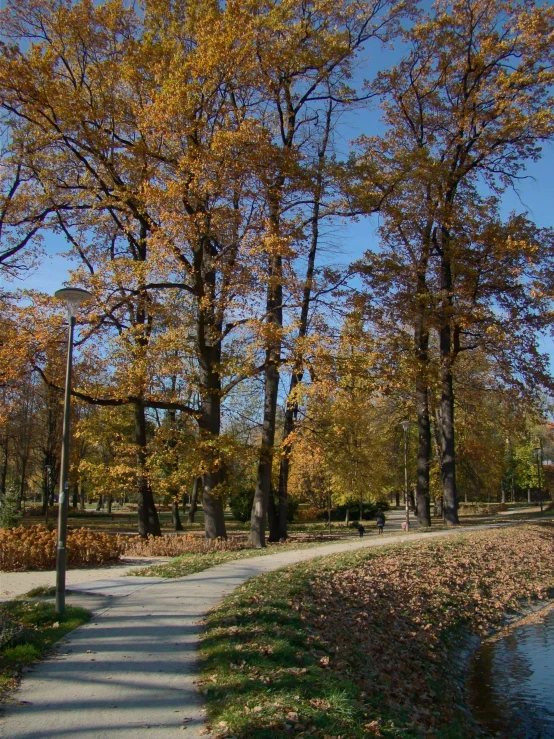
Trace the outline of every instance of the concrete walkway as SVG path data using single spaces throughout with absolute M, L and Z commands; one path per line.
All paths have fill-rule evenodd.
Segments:
M 66 585 L 69 590 L 80 583 L 94 582 L 102 578 L 115 578 L 125 575 L 131 570 L 144 566 L 163 563 L 169 561 L 169 557 L 124 557 L 119 564 L 95 568 L 69 569 L 66 574 Z M 56 582 L 56 570 L 46 570 L 44 571 L 10 572 L 0 572 L 0 602 L 10 600 L 18 596 L 23 595 L 38 587 L 54 587 Z
M 126 739 L 133 737 L 156 739 L 183 737 L 198 739 L 206 734 L 201 698 L 194 684 L 200 620 L 227 594 L 253 576 L 322 555 L 329 555 L 364 548 L 417 540 L 450 536 L 492 527 L 488 525 L 443 531 L 385 537 L 356 538 L 315 548 L 282 552 L 278 554 L 231 562 L 176 580 L 162 580 L 147 578 L 111 578 L 72 586 L 80 605 L 90 600 L 90 608 L 96 613 L 90 623 L 77 629 L 61 641 L 54 656 L 36 665 L 24 680 L 16 696 L 17 704 L 8 706 L 0 727 L 0 735 L 6 739 Z

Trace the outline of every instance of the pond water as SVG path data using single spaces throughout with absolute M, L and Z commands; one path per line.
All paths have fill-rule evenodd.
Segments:
M 497 640 L 483 643 L 473 656 L 467 685 L 469 703 L 476 719 L 490 735 L 507 739 L 554 739 L 554 610 L 550 610 L 544 617 L 536 622 L 516 627 L 507 635 Z

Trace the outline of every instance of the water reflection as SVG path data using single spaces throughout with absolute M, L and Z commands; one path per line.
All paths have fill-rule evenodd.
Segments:
M 554 611 L 550 610 L 543 620 L 516 628 L 508 635 L 495 642 L 484 643 L 473 656 L 468 682 L 468 697 L 475 717 L 488 733 L 506 739 L 554 739 Z

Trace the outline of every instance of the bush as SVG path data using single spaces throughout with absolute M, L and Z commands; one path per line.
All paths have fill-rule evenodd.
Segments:
M 250 488 L 239 488 L 234 491 L 230 499 L 229 504 L 234 519 L 244 523 L 250 520 L 251 513 L 254 496 L 254 490 Z
M 43 524 L 27 527 L 20 527 L 9 530 L 0 530 L 0 571 L 48 570 L 56 568 L 57 532 L 48 530 Z M 124 550 L 123 537 L 100 533 L 82 528 L 68 531 L 67 540 L 67 567 L 99 566 L 118 561 Z
M 312 505 L 303 505 L 298 507 L 297 518 L 298 522 L 312 522 L 317 520 L 321 516 L 322 510 Z
M 483 516 L 494 515 L 499 512 L 507 511 L 508 509 L 507 504 L 503 504 L 491 503 L 493 504 L 477 502 L 478 503 L 461 503 L 459 506 L 459 513 L 465 515 L 478 515 Z
M 12 491 L 7 491 L 2 499 L 0 499 L 0 529 L 10 529 L 14 527 L 18 524 L 21 517 L 21 513 L 18 509 L 17 495 Z
M 0 651 L 1 651 L 8 647 L 12 647 L 22 642 L 26 639 L 29 632 L 29 628 L 12 619 L 8 613 L 0 609 Z

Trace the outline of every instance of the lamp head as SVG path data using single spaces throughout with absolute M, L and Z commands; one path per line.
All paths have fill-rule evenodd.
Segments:
M 67 306 L 68 312 L 70 317 L 75 317 L 82 302 L 86 301 L 92 297 L 91 293 L 83 289 L 77 288 L 63 288 L 55 292 L 55 297 L 65 301 Z
M 409 429 L 411 421 L 406 420 L 401 423 L 401 424 L 405 433 L 407 433 Z

